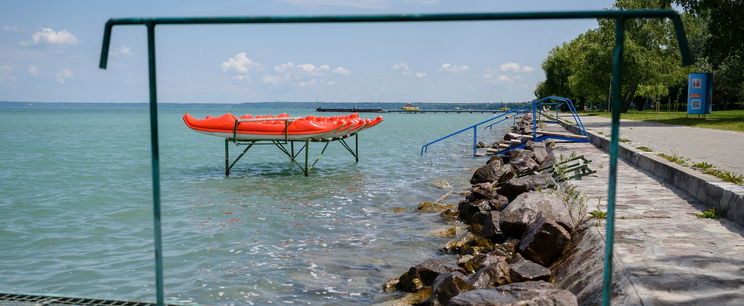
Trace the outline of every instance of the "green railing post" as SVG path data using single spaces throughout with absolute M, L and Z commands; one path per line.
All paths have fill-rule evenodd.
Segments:
M 159 154 L 158 119 L 157 110 L 156 62 L 155 41 L 155 23 L 147 23 L 147 29 L 149 82 L 149 92 L 151 147 L 152 171 L 153 193 L 153 214 L 155 261 L 156 289 L 157 306 L 164 305 L 163 279 L 162 256 L 161 208 L 161 200 Z
M 610 305 L 612 289 L 613 252 L 614 236 L 615 208 L 617 177 L 618 146 L 621 104 L 621 93 L 622 73 L 624 42 L 624 17 L 617 17 L 615 20 L 616 25 L 615 32 L 615 44 L 613 58 L 613 67 L 611 87 L 612 119 L 610 151 L 609 179 L 608 184 L 606 238 L 604 262 L 603 293 L 603 305 L 606 306 Z

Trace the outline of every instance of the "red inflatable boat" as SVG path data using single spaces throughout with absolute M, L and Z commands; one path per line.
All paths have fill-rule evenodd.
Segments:
M 183 117 L 185 124 L 190 128 L 201 133 L 227 138 L 234 138 L 244 140 L 285 140 L 329 139 L 349 136 L 376 125 L 384 120 L 379 116 L 375 119 L 369 119 L 359 118 L 357 113 L 345 116 L 323 117 L 310 116 L 304 117 L 291 117 L 286 114 L 275 116 L 256 116 L 246 115 L 237 117 L 230 113 L 217 117 L 206 116 L 203 120 L 196 118 L 187 113 Z

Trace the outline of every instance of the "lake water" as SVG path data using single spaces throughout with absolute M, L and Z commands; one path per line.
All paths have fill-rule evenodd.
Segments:
M 383 114 L 385 122 L 360 134 L 359 163 L 338 143 L 332 143 L 308 178 L 273 146 L 254 147 L 234 168 L 230 177 L 224 177 L 224 140 L 193 132 L 184 125 L 181 118 L 186 111 L 198 117 L 225 113 L 246 114 L 335 115 L 304 110 L 251 109 L 237 106 L 231 109 L 160 109 L 160 123 L 165 301 L 210 304 L 367 304 L 388 300 L 396 296 L 381 292 L 382 283 L 427 258 L 435 256 L 447 239 L 433 237 L 432 231 L 446 227 L 435 214 L 395 213 L 393 208 L 414 208 L 420 201 L 433 201 L 448 191 L 437 186 L 439 181 L 447 181 L 456 191 L 465 187 L 473 169 L 486 160 L 471 158 L 472 133 L 466 133 L 432 146 L 425 157 L 418 156 L 422 144 L 487 118 L 493 114 Z M 147 109 L 0 108 L 0 274 L 0 292 L 27 292 L 148 301 L 154 300 L 149 123 Z M 478 133 L 493 141 L 504 127 Z M 321 151 L 320 143 L 311 145 L 311 158 Z M 455 196 L 444 202 L 456 203 L 461 196 Z M 371 119 L 378 114 L 360 114 Z M 231 145 L 233 159 L 238 149 Z

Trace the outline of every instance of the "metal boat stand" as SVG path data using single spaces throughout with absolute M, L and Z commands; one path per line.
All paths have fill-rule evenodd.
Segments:
M 235 165 L 253 146 L 260 145 L 274 145 L 289 158 L 291 162 L 302 170 L 305 176 L 309 176 L 309 172 L 318 162 L 328 147 L 331 142 L 337 141 L 355 158 L 355 162 L 359 162 L 359 147 L 358 134 L 354 133 L 343 137 L 315 139 L 295 140 L 290 140 L 286 138 L 282 140 L 244 140 L 233 138 L 225 138 L 225 175 L 229 176 L 231 170 Z M 323 143 L 323 147 L 315 160 L 310 164 L 310 142 L 316 142 Z M 238 156 L 231 163 L 229 155 L 229 143 L 231 142 L 238 146 L 246 146 Z M 354 136 L 354 149 L 347 143 L 346 138 Z M 297 157 L 304 154 L 304 158 L 300 161 Z M 295 150 L 295 143 L 298 143 L 298 150 Z

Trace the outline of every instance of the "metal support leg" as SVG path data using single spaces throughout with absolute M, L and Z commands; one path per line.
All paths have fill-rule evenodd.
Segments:
M 303 170 L 306 177 L 309 176 L 308 162 L 309 158 L 309 143 L 310 143 L 309 139 L 305 141 L 305 160 L 304 165 L 305 165 Z
M 473 156 L 476 156 L 477 152 L 477 127 L 473 127 L 473 133 L 474 131 L 473 140 Z
M 230 175 L 229 158 L 229 144 L 228 146 L 229 141 L 226 137 L 225 142 L 225 176 L 229 176 Z
M 290 157 L 291 161 L 294 161 L 295 157 L 294 146 L 294 141 L 291 141 L 290 144 L 291 151 L 291 155 Z
M 357 164 L 359 161 L 359 147 L 358 134 L 359 133 L 355 134 L 355 160 Z

